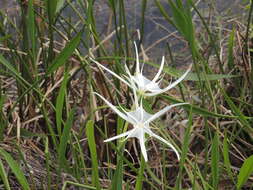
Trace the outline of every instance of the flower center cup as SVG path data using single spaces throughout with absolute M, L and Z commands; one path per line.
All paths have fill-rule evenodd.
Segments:
M 136 127 L 140 128 L 144 128 L 144 124 L 142 123 L 140 123 L 136 125 L 138 126 Z

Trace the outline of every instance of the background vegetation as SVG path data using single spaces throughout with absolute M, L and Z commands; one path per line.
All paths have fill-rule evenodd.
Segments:
M 243 16 L 239 20 L 232 16 L 218 17 L 217 12 L 216 1 L 164 1 L 154 0 L 151 7 L 149 0 L 139 1 L 110 0 L 103 2 L 88 0 L 43 0 L 20 0 L 12 10 L 16 15 L 1 10 L 0 19 L 0 165 L 1 189 L 181 189 L 252 189 L 253 154 L 253 95 L 252 46 L 252 0 L 237 6 Z M 153 124 L 154 130 L 177 147 L 182 157 L 179 163 L 176 156 L 168 147 L 150 139 L 147 142 L 149 162 L 145 163 L 141 160 L 140 148 L 134 139 L 129 140 L 124 147 L 119 146 L 120 142 L 104 143 L 103 140 L 122 132 L 125 127 L 124 122 L 105 106 L 103 102 L 96 98 L 92 92 L 98 92 L 115 105 L 119 103 L 123 107 L 127 109 L 131 103 L 131 91 L 116 79 L 101 71 L 89 58 L 93 58 L 107 66 L 115 72 L 124 74 L 124 62 L 134 71 L 135 59 L 133 41 L 137 42 L 146 73 L 151 77 L 161 60 L 159 52 L 166 55 L 165 82 L 181 75 L 190 63 L 193 63 L 193 69 L 184 82 L 168 93 L 152 99 L 147 99 L 144 103 L 147 110 L 157 110 L 165 105 L 181 102 L 189 102 L 190 104 L 173 110 Z M 171 27 L 175 31 L 166 38 L 154 39 L 146 27 L 150 21 L 146 13 L 155 8 L 158 19 L 163 19 L 163 24 L 156 23 L 157 30 L 166 30 Z M 127 8 L 129 3 L 136 3 L 139 7 L 139 22 L 133 22 Z M 157 57 L 146 52 L 154 46 L 160 43 L 166 44 L 158 50 Z M 99 8 L 104 10 L 105 6 L 108 14 L 97 14 Z M 201 8 L 200 3 L 208 5 L 208 9 Z M 108 30 L 101 30 L 101 23 L 105 25 Z M 171 39 L 177 39 L 180 43 L 175 45 Z M 175 65 L 182 65 L 181 70 Z

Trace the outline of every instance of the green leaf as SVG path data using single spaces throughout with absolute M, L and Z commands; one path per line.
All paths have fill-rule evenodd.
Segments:
M 12 157 L 11 155 L 1 148 L 0 149 L 0 155 L 3 157 L 10 167 L 12 171 L 16 177 L 18 181 L 22 187 L 22 189 L 26 190 L 30 190 L 29 184 L 18 164 Z
M 227 140 L 228 141 L 227 137 L 227 133 L 225 133 L 225 136 L 223 142 L 223 150 L 224 164 L 227 172 L 231 179 L 232 180 L 234 181 L 233 175 L 231 169 L 232 168 L 231 165 L 229 157 L 229 148 L 228 144 Z
M 125 143 L 126 142 L 122 142 L 121 145 L 118 141 L 119 153 L 120 151 L 121 155 L 117 154 L 117 163 L 116 168 L 111 185 L 111 189 L 113 189 L 122 190 L 123 176 L 123 164 L 122 153 L 124 152 L 125 146 L 124 147 Z M 118 117 L 117 118 L 117 134 L 119 134 L 124 130 L 124 126 L 125 122 L 122 118 Z
M 206 77 L 204 74 L 200 73 L 198 78 L 198 76 L 197 73 L 194 73 L 190 72 L 184 79 L 184 80 L 195 81 L 207 81 L 224 79 L 228 78 L 239 77 L 238 75 L 234 75 L 218 74 L 206 74 Z M 183 75 L 183 73 L 186 71 L 182 71 L 171 67 L 165 66 L 164 67 L 163 71 L 171 76 L 178 78 Z M 158 68 L 161 66 L 159 65 L 154 63 L 148 62 L 144 62 L 154 67 Z
M 171 19 L 167 13 L 167 12 L 160 2 L 159 0 L 155 0 L 155 3 L 158 8 L 160 12 L 163 16 L 165 19 L 166 20 L 175 27 L 176 27 L 176 26 L 173 20 Z
M 168 1 L 168 2 L 172 11 L 172 14 L 174 22 L 177 28 L 186 39 L 188 40 L 187 36 L 188 36 L 187 34 L 190 29 L 189 27 L 188 29 L 188 24 L 186 15 L 184 14 L 184 10 L 182 6 L 180 7 L 176 5 L 173 1 L 169 0 Z
M 94 134 L 94 122 L 93 120 L 89 120 L 86 125 L 86 135 L 88 140 L 88 144 L 90 151 L 92 163 L 92 184 L 95 185 L 96 185 L 97 190 L 99 190 L 101 189 L 99 179 L 98 164 L 97 155 L 95 139 Z
M 230 108 L 235 115 L 238 116 L 238 120 L 242 123 L 244 131 L 246 127 L 246 131 L 252 133 L 253 131 L 253 129 L 251 125 L 247 120 L 247 118 L 241 111 L 234 103 L 224 90 L 223 88 L 220 88 L 223 95 Z
M 74 116 L 74 112 L 73 108 L 70 112 L 69 116 L 64 126 L 63 132 L 60 139 L 60 143 L 58 151 L 58 155 L 60 168 L 64 167 L 64 166 L 66 159 L 65 157 L 67 144 L 69 142 L 70 134 L 71 134 L 70 132 L 73 121 Z
M 60 88 L 56 101 L 56 123 L 58 134 L 59 135 L 61 136 L 61 127 L 62 115 L 64 100 L 66 92 L 66 90 L 68 79 L 69 78 L 67 72 L 65 72 L 61 87 Z
M 236 186 L 238 190 L 241 189 L 241 188 L 246 182 L 250 176 L 251 174 L 252 176 L 253 170 L 253 155 L 250 156 L 250 157 L 245 160 L 241 168 L 238 176 L 237 177 L 238 181 L 237 179 L 237 184 Z
M 50 24 L 54 23 L 55 16 L 57 4 L 57 0 L 46 0 L 47 6 L 47 10 L 49 21 Z
M 74 50 L 75 50 L 79 43 L 81 39 L 82 32 L 79 32 L 66 46 L 61 52 L 55 59 L 49 67 L 47 73 L 47 75 L 51 74 L 61 66 L 65 64 L 65 63 L 72 54 Z
M 1 159 L 0 160 L 0 175 L 3 182 L 6 190 L 11 190 L 9 183 L 8 178 L 6 173 Z
M 184 175 L 183 172 L 183 168 L 185 164 L 187 157 L 187 153 L 189 150 L 190 142 L 191 132 L 193 127 L 192 122 L 192 107 L 189 112 L 189 117 L 186 130 L 184 136 L 182 150 L 179 166 L 179 172 L 176 183 L 176 189 L 181 189 L 181 180 L 182 180 Z
M 26 130 L 28 129 L 22 128 L 20 130 L 20 135 L 22 138 L 26 138 L 39 137 L 44 138 L 45 136 L 45 134 L 41 133 L 36 133 Z
M 32 52 L 32 55 L 34 63 L 35 65 L 36 49 L 36 34 L 35 19 L 33 3 L 33 0 L 29 0 L 28 5 L 28 15 L 26 19 L 27 19 L 27 23 L 29 27 L 28 31 L 28 35 L 30 40 Z
M 228 43 L 228 66 L 231 71 L 232 69 L 233 67 L 234 69 L 234 58 L 233 54 L 234 42 L 235 34 L 235 30 L 233 27 L 233 30 L 231 32 Z
M 218 189 L 219 179 L 219 138 L 217 133 L 216 133 L 212 141 L 211 154 L 211 163 L 212 179 L 212 184 L 214 189 Z
M 142 187 L 143 185 L 144 171 L 146 165 L 143 155 L 141 155 L 141 160 L 140 167 L 138 173 L 138 175 L 136 181 L 135 190 L 140 190 L 144 189 Z
M 203 116 L 211 117 L 226 118 L 237 118 L 237 116 L 224 115 L 211 112 L 203 108 L 201 108 L 197 106 L 189 104 L 186 104 L 181 106 L 188 111 L 190 111 L 192 107 L 192 112 L 198 114 L 202 115 Z M 184 103 L 182 102 L 184 101 L 178 100 L 170 96 L 164 95 L 158 95 L 161 97 L 173 103 Z
M 22 78 L 20 74 L 7 60 L 0 54 L 0 62 L 10 71 L 13 76 L 14 74 L 15 79 L 17 76 L 17 78 L 21 78 L 22 80 Z
M 62 8 L 65 2 L 65 0 L 58 0 L 57 2 L 56 9 L 55 13 L 57 14 Z

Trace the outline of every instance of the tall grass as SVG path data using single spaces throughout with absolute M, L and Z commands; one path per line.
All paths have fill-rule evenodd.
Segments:
M 5 14 L 3 9 L 0 15 L 0 125 L 0 166 L 1 188 L 8 189 L 138 189 L 214 189 L 230 188 L 235 189 L 252 189 L 253 148 L 252 69 L 252 1 L 246 1 L 242 11 L 248 15 L 244 20 L 232 22 L 228 20 L 221 20 L 233 25 L 229 28 L 217 27 L 222 25 L 214 15 L 203 15 L 198 1 L 189 0 L 185 2 L 180 0 L 156 1 L 151 3 L 145 0 L 133 2 L 140 5 L 140 21 L 139 28 L 132 28 L 127 1 L 119 0 L 108 0 L 105 5 L 109 11 L 107 31 L 100 31 L 96 9 L 100 2 L 91 0 L 83 1 L 55 0 L 37 1 L 19 1 L 16 17 Z M 154 98 L 145 99 L 143 105 L 150 113 L 164 105 L 185 102 L 189 102 L 180 109 L 174 109 L 163 118 L 152 124 L 153 129 L 164 138 L 168 140 L 179 150 L 182 159 L 178 162 L 175 155 L 165 146 L 151 140 L 147 142 L 149 161 L 145 162 L 141 155 L 138 143 L 133 139 L 126 142 L 120 140 L 104 144 L 103 140 L 129 130 L 130 126 L 112 112 L 95 97 L 93 92 L 98 92 L 115 105 L 119 104 L 123 109 L 129 109 L 132 102 L 132 92 L 117 79 L 105 73 L 92 62 L 91 57 L 119 74 L 124 75 L 124 62 L 133 71 L 135 67 L 135 56 L 132 43 L 137 40 L 144 68 L 159 68 L 145 52 L 145 37 L 148 33 L 145 27 L 148 21 L 147 12 L 151 8 L 155 9 L 160 19 L 176 32 L 176 37 L 182 40 L 186 49 L 190 52 L 190 63 L 193 63 L 193 69 L 186 79 L 175 90 Z M 164 69 L 165 76 L 180 77 L 183 71 L 172 66 L 178 52 L 173 52 L 173 45 L 167 40 L 168 51 L 163 51 L 170 56 Z M 216 23 L 209 22 L 212 18 Z M 69 11 L 72 16 L 66 16 Z M 166 84 L 170 81 L 164 79 Z

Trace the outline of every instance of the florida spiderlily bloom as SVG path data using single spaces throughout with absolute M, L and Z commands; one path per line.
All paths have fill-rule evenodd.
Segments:
M 157 73 L 154 78 L 150 80 L 143 75 L 143 66 L 140 70 L 140 65 L 137 47 L 135 43 L 134 42 L 136 54 L 136 68 L 134 76 L 130 73 L 129 69 L 125 64 L 125 69 L 127 74 L 122 77 L 112 71 L 94 60 L 91 60 L 94 62 L 100 67 L 107 71 L 114 76 L 124 83 L 138 92 L 142 96 L 154 96 L 165 92 L 169 90 L 174 87 L 184 79 L 190 71 L 191 69 L 191 65 L 184 74 L 175 81 L 163 89 L 160 88 L 160 84 L 162 80 L 161 74 L 164 66 L 164 61 L 165 63 L 164 55 L 162 58 L 161 65 Z
M 179 153 L 173 145 L 161 137 L 157 135 L 153 132 L 151 130 L 149 124 L 172 108 L 176 106 L 187 104 L 188 103 L 180 103 L 168 106 L 163 109 L 155 114 L 150 114 L 145 111 L 142 106 L 142 103 L 138 104 L 138 101 L 135 101 L 135 107 L 134 111 L 132 111 L 128 112 L 124 110 L 122 111 L 119 110 L 98 93 L 94 93 L 97 95 L 115 112 L 122 118 L 133 125 L 133 129 L 121 134 L 110 138 L 104 141 L 105 142 L 113 141 L 122 137 L 126 137 L 126 139 L 133 137 L 136 137 L 139 141 L 142 154 L 146 162 L 148 160 L 147 153 L 145 145 L 145 134 L 147 133 L 149 136 L 154 137 L 159 140 L 171 147 L 173 151 L 175 151 L 176 154 L 179 161 L 180 158 Z

